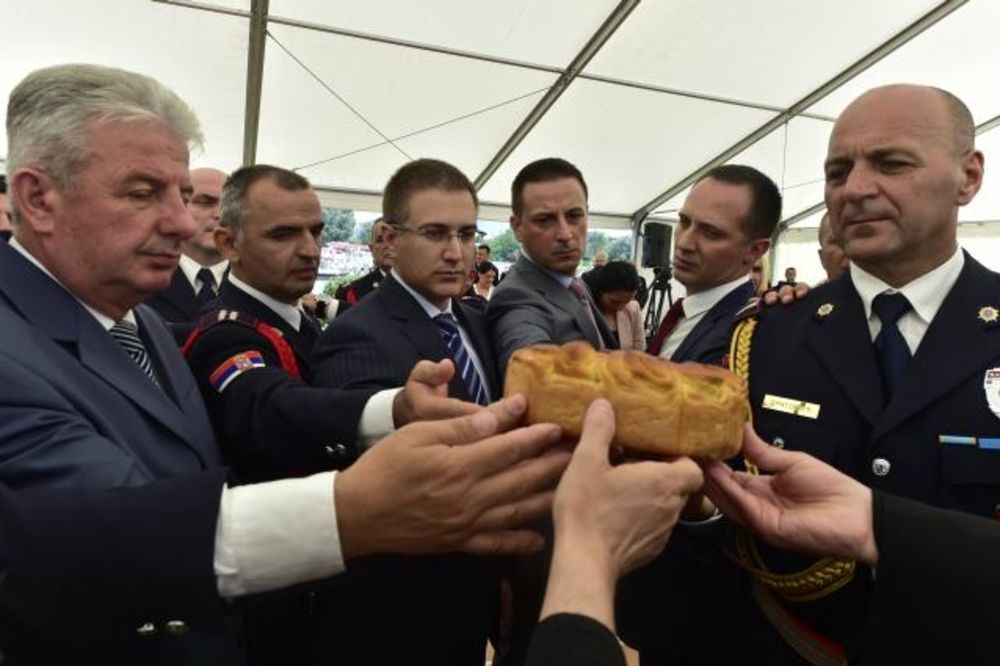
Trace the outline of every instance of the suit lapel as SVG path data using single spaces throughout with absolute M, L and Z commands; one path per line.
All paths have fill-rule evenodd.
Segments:
M 473 346 L 483 368 L 485 382 L 491 398 L 497 401 L 500 397 L 499 380 L 496 370 L 496 363 L 493 355 L 492 346 L 489 340 L 483 315 L 453 299 L 453 309 L 462 326 L 470 337 Z
M 525 276 L 526 282 L 534 287 L 540 295 L 553 305 L 563 310 L 573 318 L 577 326 L 591 344 L 596 348 L 600 348 L 601 340 L 597 335 L 606 335 L 604 331 L 599 330 L 602 324 L 598 323 L 598 330 L 594 331 L 594 325 L 584 308 L 583 304 L 565 287 L 551 276 L 528 260 L 521 257 L 518 265 L 529 274 Z M 610 333 L 605 324 L 604 330 Z M 595 316 L 595 322 L 601 317 Z
M 733 316 L 753 295 L 752 283 L 748 282 L 733 289 L 712 307 L 684 339 L 671 358 L 676 359 L 691 358 L 690 352 L 704 336 L 711 332 L 720 318 Z
M 1000 324 L 979 320 L 979 310 L 987 306 L 1000 307 L 1000 293 L 995 276 L 966 253 L 964 267 L 957 281 L 945 298 L 940 309 L 931 323 L 904 375 L 902 382 L 878 422 L 872 439 L 879 438 L 974 374 L 982 371 L 1000 352 Z
M 832 377 L 869 423 L 874 426 L 883 408 L 881 380 L 862 303 L 849 276 L 830 284 L 830 289 L 814 301 L 822 301 L 808 324 L 810 328 L 806 343 Z

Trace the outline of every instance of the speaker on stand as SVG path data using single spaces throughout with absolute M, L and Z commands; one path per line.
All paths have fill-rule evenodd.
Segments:
M 670 281 L 672 276 L 671 269 L 671 249 L 672 227 L 664 223 L 646 222 L 643 227 L 642 267 L 653 268 L 654 279 L 649 289 L 649 297 L 644 324 L 647 340 L 653 335 L 662 317 L 664 301 L 670 306 L 673 302 Z

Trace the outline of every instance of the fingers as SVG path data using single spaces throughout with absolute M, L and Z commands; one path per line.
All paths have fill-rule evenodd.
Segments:
M 459 548 L 464 552 L 479 555 L 511 555 L 528 554 L 540 551 L 544 547 L 545 541 L 541 534 L 527 530 L 511 530 L 475 534 L 470 538 Z
M 607 400 L 598 399 L 591 404 L 586 413 L 583 425 L 582 435 L 573 458 L 588 466 L 609 467 L 609 447 L 615 431 L 615 416 L 612 406 Z
M 474 507 L 481 507 L 485 509 L 484 518 L 496 514 L 506 515 L 504 505 L 511 502 L 517 502 L 542 492 L 546 492 L 554 488 L 570 461 L 570 454 L 564 450 L 552 449 L 538 457 L 520 464 L 478 483 L 470 493 L 469 502 Z M 510 518 L 514 522 L 490 523 L 490 527 L 512 527 L 522 524 Z M 499 511 L 492 507 L 502 507 Z
M 454 363 L 449 359 L 445 359 L 439 362 L 435 362 L 423 360 L 418 362 L 414 367 L 409 376 L 406 383 L 417 382 L 428 385 L 433 387 L 448 383 L 455 372 Z
M 454 452 L 465 457 L 466 468 L 473 470 L 476 477 L 485 479 L 513 467 L 524 460 L 537 457 L 560 440 L 562 429 L 552 424 L 537 424 L 507 432 L 463 448 Z M 488 409 L 480 413 L 494 416 Z M 478 414 L 469 418 L 480 418 Z
M 554 498 L 554 491 L 544 491 L 524 499 L 495 507 L 483 513 L 474 523 L 472 531 L 476 533 L 500 531 L 515 529 L 532 523 L 550 515 Z
M 454 418 L 477 413 L 483 409 L 479 404 L 458 399 L 434 396 L 427 396 L 416 407 L 416 415 L 419 420 L 429 421 Z
M 418 445 L 434 445 L 441 444 L 451 446 L 461 445 L 479 441 L 499 432 L 501 423 L 495 411 L 487 409 L 481 409 L 470 415 L 452 419 L 433 421 L 425 421 L 408 425 L 396 431 L 398 435 L 406 435 L 408 439 Z
M 691 459 L 687 457 L 682 457 L 670 463 L 665 463 L 669 466 L 668 473 L 672 475 L 680 493 L 688 495 L 696 492 L 702 489 L 704 482 L 704 476 L 700 467 Z
M 514 394 L 514 395 L 492 403 L 486 408 L 496 416 L 499 422 L 499 432 L 506 432 L 518 424 L 521 420 L 526 410 L 527 406 L 526 398 L 520 394 Z
M 777 292 L 773 290 L 769 290 L 762 295 L 762 299 L 767 306 L 773 306 L 779 302 L 779 297 Z
M 785 451 L 769 445 L 757 435 L 750 424 L 744 426 L 743 455 L 759 468 L 772 473 L 779 473 L 791 467 L 796 461 L 797 456 L 795 452 Z

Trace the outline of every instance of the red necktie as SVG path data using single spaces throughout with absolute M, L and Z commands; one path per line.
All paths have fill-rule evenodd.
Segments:
M 682 304 L 684 297 L 678 299 L 672 304 L 667 313 L 661 322 L 646 351 L 650 354 L 658 356 L 666 339 L 674 329 L 684 314 Z
M 574 278 L 570 284 L 569 289 L 580 301 L 597 334 L 597 338 L 600 342 L 599 349 L 605 349 L 606 345 L 601 334 L 601 330 L 597 323 L 591 302 L 589 290 L 583 280 L 579 278 Z

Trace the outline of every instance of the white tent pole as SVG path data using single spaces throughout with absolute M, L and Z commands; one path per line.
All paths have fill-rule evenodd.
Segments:
M 255 164 L 257 147 L 266 41 L 269 0 L 252 0 L 249 33 L 244 135 L 243 166 Z

